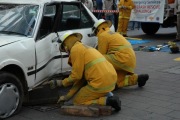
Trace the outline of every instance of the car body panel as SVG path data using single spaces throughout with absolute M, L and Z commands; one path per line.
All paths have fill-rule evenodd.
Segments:
M 33 28 L 32 34 L 24 36 L 13 34 L 1 33 L 1 30 L 4 30 L 3 26 L 0 26 L 0 37 L 1 35 L 0 42 L 0 53 L 2 53 L 0 59 L 0 68 L 2 69 L 6 66 L 12 64 L 16 65 L 20 67 L 24 73 L 27 82 L 28 90 L 30 90 L 42 82 L 46 79 L 55 74 L 66 72 L 71 70 L 71 66 L 67 65 L 68 54 L 64 52 L 59 52 L 59 45 L 58 41 L 60 35 L 69 30 L 71 30 L 70 28 L 65 30 L 57 30 L 57 34 L 54 30 L 41 38 L 38 38 L 39 32 L 43 23 L 44 17 L 52 17 L 53 14 L 46 14 L 45 9 L 52 3 L 57 7 L 58 5 L 62 6 L 67 4 L 71 6 L 71 4 L 76 6 L 77 10 L 81 11 L 80 8 L 83 8 L 83 18 L 81 22 L 85 25 L 78 28 L 72 30 L 75 32 L 78 32 L 84 35 L 83 36 L 82 43 L 86 44 L 92 47 L 96 45 L 97 38 L 93 36 L 90 37 L 87 35 L 91 33 L 91 29 L 94 23 L 97 19 L 83 4 L 74 0 L 31 0 L 30 1 L 24 0 L 18 0 L 14 1 L 6 0 L 2 0 L 0 3 L 5 5 L 9 3 L 10 4 L 21 4 L 21 6 L 31 4 L 35 5 L 39 5 L 36 12 L 31 10 L 35 8 L 30 8 L 29 13 L 36 13 L 35 22 Z M 0 25 L 2 21 L 3 25 L 5 25 L 11 22 L 11 18 L 6 20 L 12 13 L 15 18 L 21 19 L 20 11 L 18 16 L 13 12 L 10 13 L 8 13 L 4 19 L 0 19 Z M 62 9 L 56 12 L 56 14 L 66 14 L 61 12 Z M 86 23 L 90 16 L 89 26 L 86 26 Z M 59 17 L 58 19 L 63 19 Z M 77 13 L 80 14 L 82 13 Z

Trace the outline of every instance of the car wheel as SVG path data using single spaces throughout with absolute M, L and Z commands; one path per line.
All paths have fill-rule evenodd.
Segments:
M 160 24 L 158 23 L 150 23 L 142 22 L 141 25 L 142 31 L 147 34 L 150 35 L 154 35 L 159 29 L 160 28 Z
M 19 80 L 15 75 L 5 72 L 0 72 L 0 97 L 1 95 L 0 100 L 0 119 L 8 118 L 9 117 L 16 113 L 21 109 L 23 100 L 23 92 L 22 85 Z

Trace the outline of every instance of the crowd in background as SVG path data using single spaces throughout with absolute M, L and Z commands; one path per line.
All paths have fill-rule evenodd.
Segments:
M 114 26 L 116 31 L 118 32 L 119 15 L 119 12 L 95 12 L 92 10 L 119 10 L 118 5 L 120 2 L 120 0 L 81 0 L 81 2 L 83 2 L 90 11 L 94 13 L 93 14 L 99 19 L 101 19 L 110 20 L 113 24 Z M 132 21 L 129 22 L 129 19 L 128 22 L 127 20 L 128 24 L 129 25 L 125 25 L 128 27 L 127 30 L 133 30 L 137 28 L 138 29 L 140 29 L 140 22 Z M 122 0 L 125 1 L 127 0 Z

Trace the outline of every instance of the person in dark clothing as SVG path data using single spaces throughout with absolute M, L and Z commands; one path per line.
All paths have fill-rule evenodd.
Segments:
M 97 10 L 102 10 L 102 5 L 103 7 L 102 1 L 103 0 L 96 0 Z M 97 18 L 100 19 L 102 18 L 102 13 L 98 13 Z

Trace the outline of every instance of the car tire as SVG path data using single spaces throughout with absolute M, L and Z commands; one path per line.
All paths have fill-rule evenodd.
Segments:
M 22 106 L 23 98 L 23 88 L 21 83 L 19 79 L 14 75 L 10 73 L 4 72 L 0 72 L 0 97 L 1 95 L 0 100 L 0 119 L 8 118 L 9 117 L 19 112 Z
M 141 26 L 142 31 L 148 35 L 153 35 L 159 30 L 160 26 L 160 24 L 158 23 L 149 23 L 143 22 L 142 21 Z

